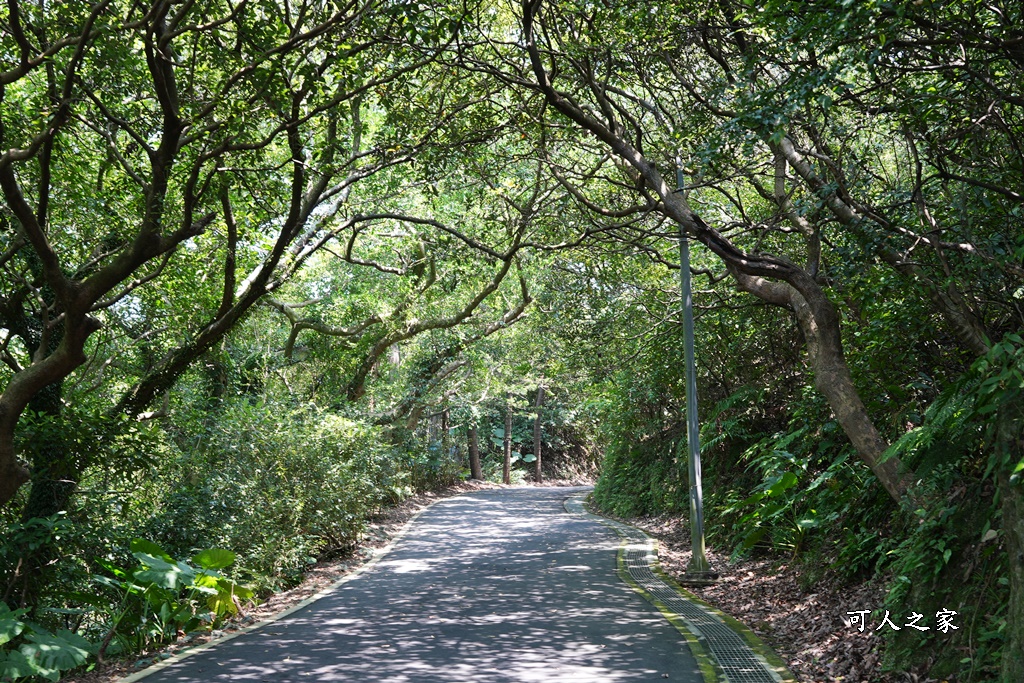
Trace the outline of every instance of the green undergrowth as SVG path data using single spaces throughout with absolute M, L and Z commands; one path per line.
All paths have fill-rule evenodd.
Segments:
M 221 625 L 225 619 L 239 613 L 241 604 L 253 598 L 253 591 L 221 572 L 235 562 L 235 554 L 224 549 L 212 548 L 197 553 L 188 561 L 177 560 L 151 541 L 136 537 L 129 544 L 131 558 L 97 559 L 98 570 L 74 597 L 80 607 L 31 609 L 26 607 L 12 608 L 0 601 L 0 681 L 59 680 L 63 672 L 91 665 L 107 657 L 136 652 L 177 639 L 179 635 L 211 630 Z M 62 526 L 57 520 L 51 520 L 55 530 Z
M 887 595 L 867 619 L 872 628 L 882 624 L 887 611 L 899 630 L 884 626 L 883 670 L 928 672 L 930 676 L 963 682 L 997 680 L 1006 630 L 1008 587 L 999 506 L 992 479 L 986 474 L 985 435 L 973 406 L 970 387 L 960 384 L 950 387 L 891 448 L 919 476 L 912 503 L 896 506 L 860 460 L 820 399 L 808 391 L 781 419 L 767 420 L 757 406 L 762 394 L 745 389 L 717 403 L 703 421 L 702 450 L 706 531 L 710 546 L 731 549 L 732 557 L 765 556 L 797 564 L 806 590 L 825 579 L 851 586 L 870 580 L 883 584 Z M 610 425 L 604 466 L 592 500 L 600 510 L 627 517 L 688 510 L 684 426 L 637 425 L 629 411 L 619 410 L 620 422 Z M 956 612 L 950 628 L 940 631 L 938 613 Z M 834 620 L 839 630 L 845 606 L 837 605 Z M 917 614 L 926 631 L 906 626 Z
M 192 448 L 178 448 L 154 477 L 153 512 L 144 523 L 147 533 L 176 553 L 187 554 L 211 545 L 235 549 L 239 555 L 239 573 L 265 593 L 292 584 L 322 551 L 348 548 L 359 538 L 368 517 L 412 492 L 414 457 L 388 445 L 381 430 L 340 416 L 306 407 L 293 409 L 240 402 L 223 408 L 213 419 Z M 190 430 L 183 445 L 193 438 Z
M 439 448 L 315 406 L 240 399 L 216 403 L 205 410 L 178 409 L 169 423 L 145 426 L 146 437 L 140 440 L 144 470 L 131 472 L 104 466 L 101 457 L 86 472 L 66 510 L 46 518 L 18 519 L 8 509 L 0 522 L 3 534 L 0 544 L 0 681 L 57 680 L 64 671 L 93 667 L 99 658 L 130 657 L 185 634 L 215 628 L 242 604 L 296 584 L 319 557 L 349 553 L 356 547 L 370 520 L 414 492 L 447 486 L 462 475 L 462 464 Z

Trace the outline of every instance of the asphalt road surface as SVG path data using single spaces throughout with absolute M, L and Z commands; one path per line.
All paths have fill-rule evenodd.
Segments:
M 616 577 L 617 536 L 604 526 L 565 512 L 562 501 L 578 488 L 515 488 L 474 492 L 441 501 L 422 514 L 390 553 L 370 570 L 337 588 L 334 592 L 284 618 L 173 663 L 145 677 L 145 683 L 214 681 L 292 683 L 348 681 L 401 683 L 504 682 L 545 683 L 663 681 L 702 683 L 702 678 L 683 638 L 655 609 Z

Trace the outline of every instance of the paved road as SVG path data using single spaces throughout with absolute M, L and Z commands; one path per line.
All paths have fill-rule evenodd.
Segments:
M 333 593 L 283 619 L 182 660 L 145 678 L 145 683 L 219 681 L 290 683 L 349 681 L 401 683 L 473 682 L 478 683 L 540 683 L 665 681 L 699 683 L 703 681 L 682 637 L 657 611 L 616 577 L 617 536 L 604 526 L 564 512 L 563 500 L 577 488 L 521 488 L 481 491 L 441 501 L 422 514 L 408 533 L 376 567 L 340 587 Z

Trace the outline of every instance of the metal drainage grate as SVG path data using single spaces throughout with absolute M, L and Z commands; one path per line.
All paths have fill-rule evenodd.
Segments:
M 690 631 L 717 662 L 728 683 L 783 683 L 782 679 L 759 654 L 753 651 L 746 641 L 717 615 L 685 597 L 653 572 L 656 560 L 651 539 L 639 529 L 586 512 L 583 503 L 586 493 L 571 496 L 565 503 L 566 510 L 613 528 L 625 541 L 621 551 L 625 567 L 633 581 L 670 611 L 682 618 Z

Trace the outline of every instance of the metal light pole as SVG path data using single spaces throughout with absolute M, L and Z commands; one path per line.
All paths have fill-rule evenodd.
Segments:
M 716 578 L 706 557 L 703 517 L 702 488 L 697 401 L 693 312 L 688 241 L 684 228 L 679 225 L 679 236 L 683 326 L 684 336 L 684 352 L 686 368 L 686 406 L 689 480 L 690 486 L 690 518 L 692 545 L 692 555 L 684 579 L 691 582 L 706 582 Z M 677 192 L 683 191 L 685 182 L 681 165 L 677 170 Z

